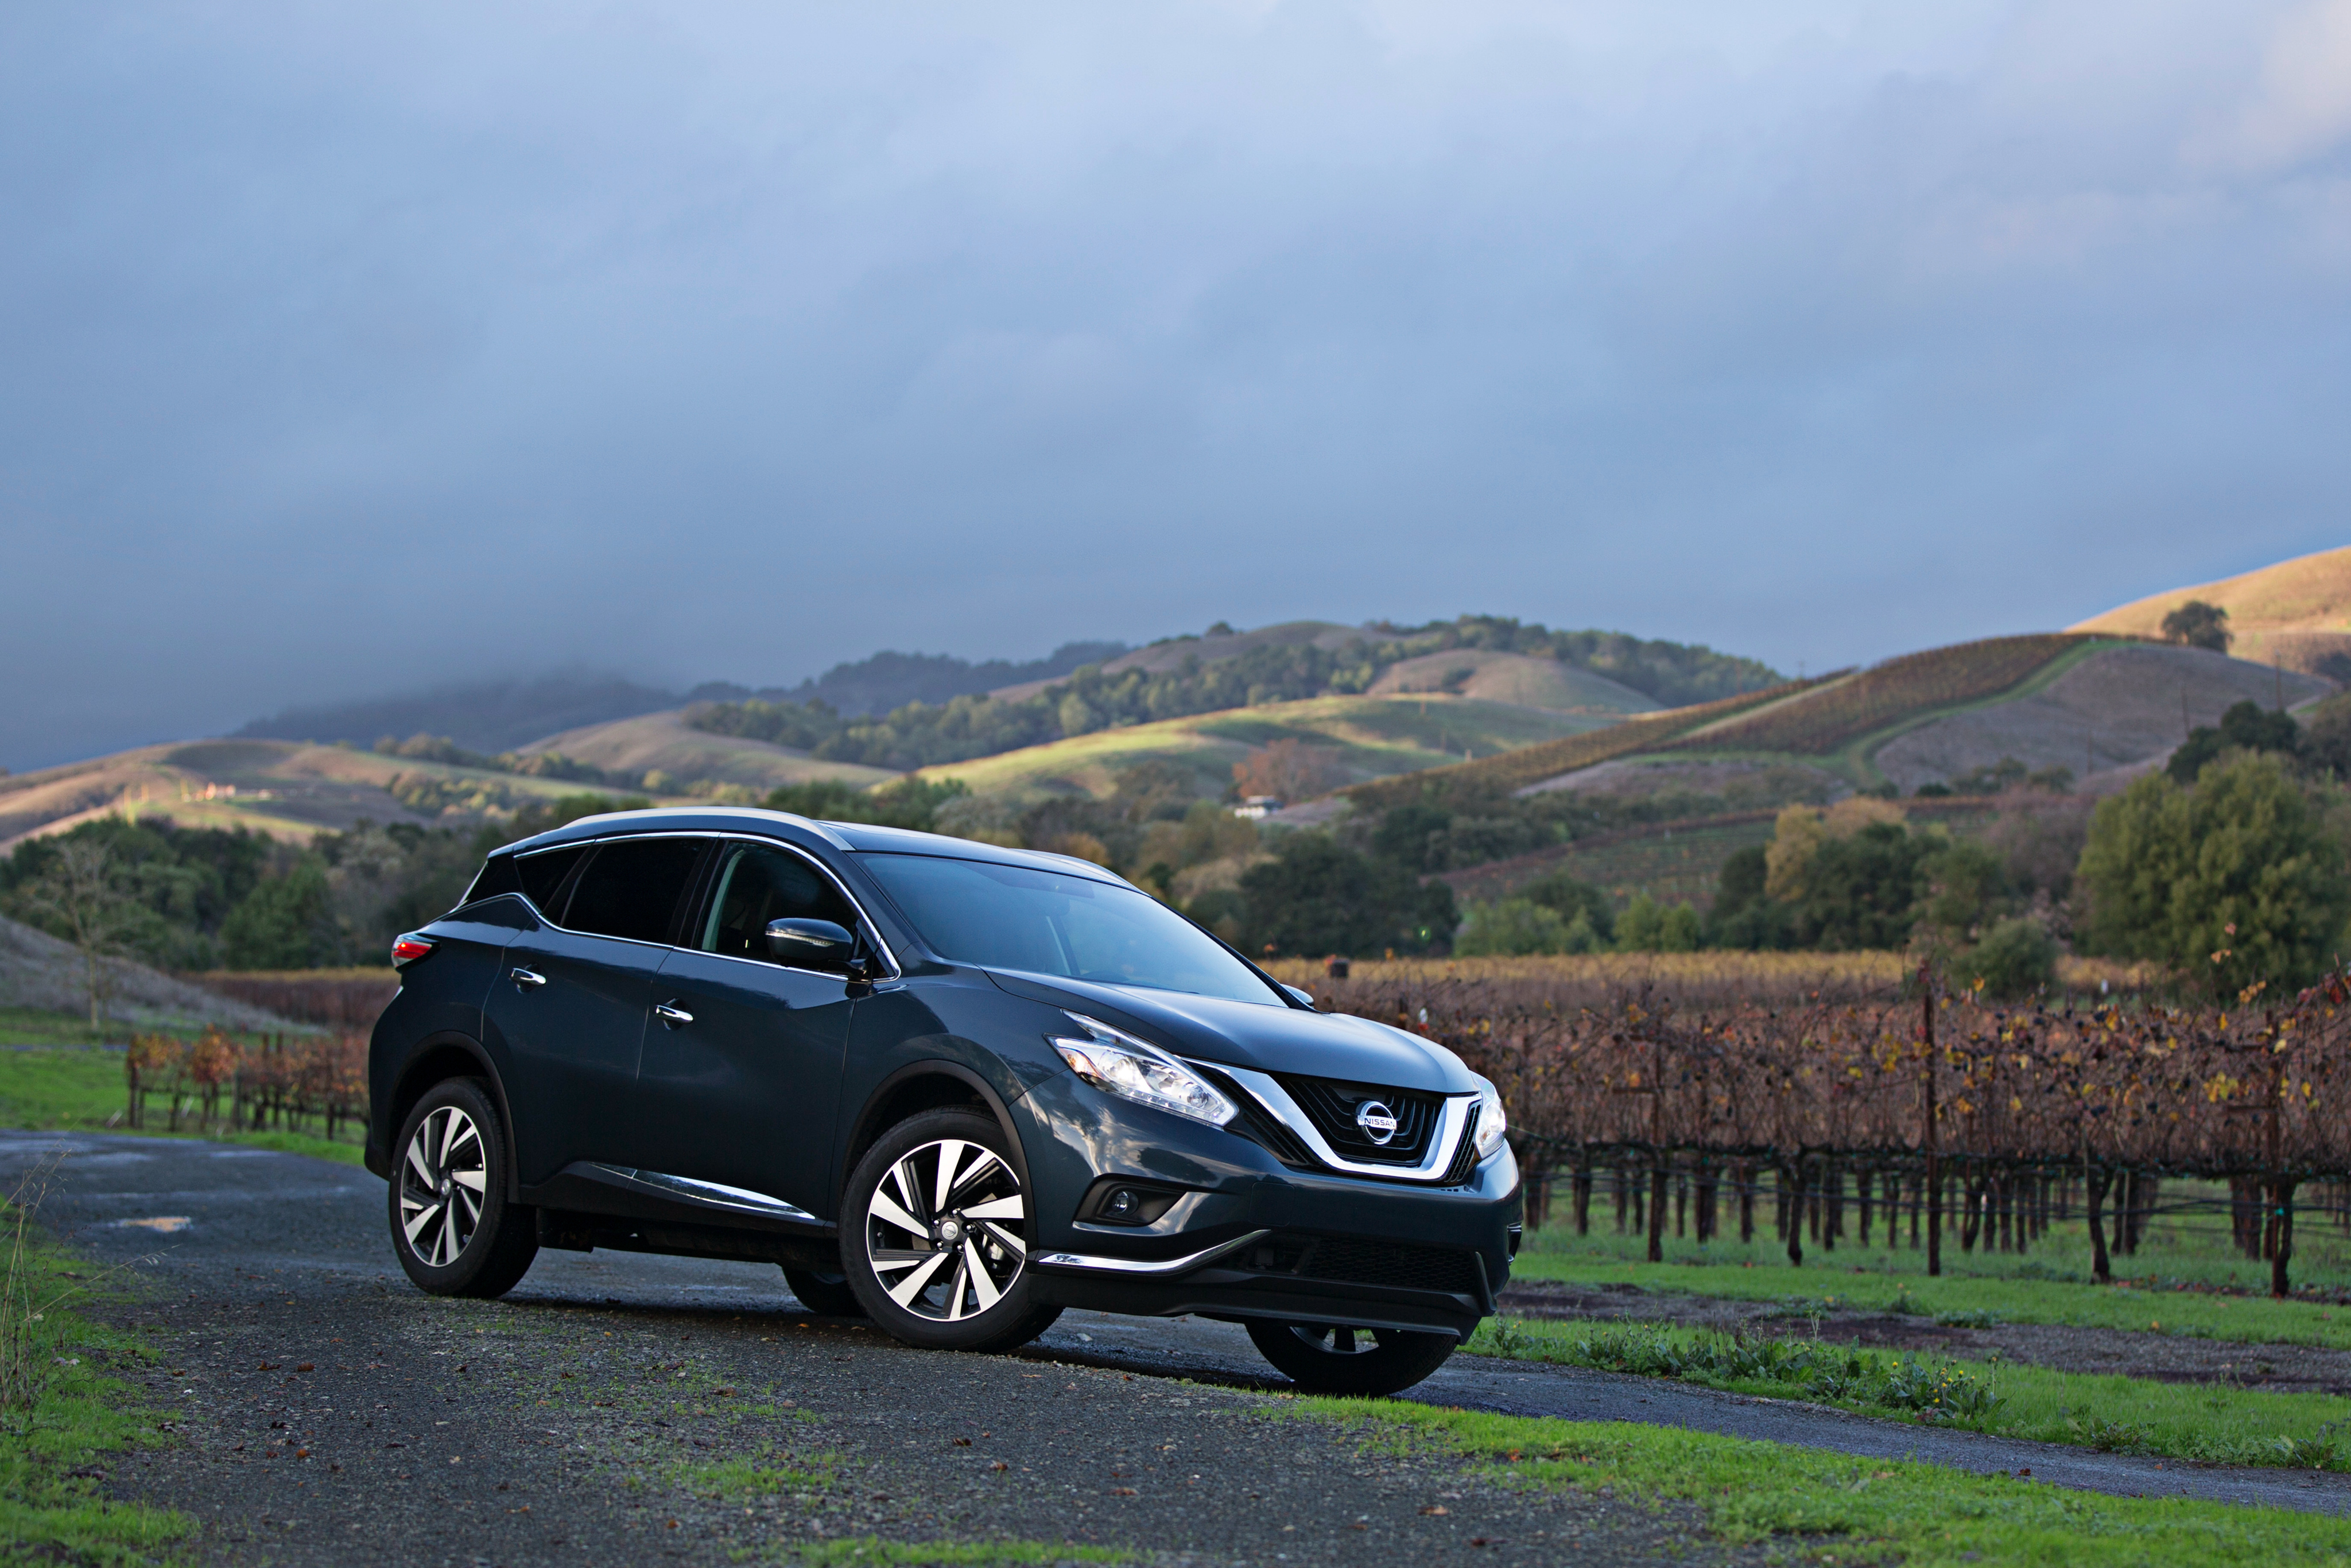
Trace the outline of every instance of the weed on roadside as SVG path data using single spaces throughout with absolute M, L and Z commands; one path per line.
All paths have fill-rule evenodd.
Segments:
M 2078 1373 L 2013 1362 L 1935 1361 L 1798 1339 L 1781 1341 L 1657 1325 L 1583 1325 L 1532 1321 L 1515 1325 L 1517 1357 L 1668 1378 L 1738 1392 L 1834 1405 L 1867 1415 L 1900 1415 L 1991 1434 L 2118 1453 L 2194 1459 L 2221 1464 L 2351 1470 L 2351 1400 L 2326 1394 L 2165 1382 L 2110 1374 Z M 1467 1346 L 1470 1354 L 1488 1354 L 1498 1343 L 1490 1321 Z
M 799 1455 L 765 1445 L 758 1453 L 716 1462 L 682 1462 L 671 1466 L 666 1475 L 671 1483 L 695 1495 L 719 1500 L 739 1500 L 764 1496 L 821 1491 L 833 1482 L 841 1458 L 831 1450 Z
M 193 1531 L 194 1522 L 178 1512 L 112 1501 L 101 1492 L 107 1465 L 127 1450 L 165 1442 L 169 1427 L 104 1367 L 131 1365 L 144 1354 L 131 1339 L 90 1323 L 71 1310 L 70 1301 L 94 1294 L 100 1281 L 71 1266 L 75 1260 L 32 1231 L 32 1222 L 56 1167 L 47 1161 L 0 1204 L 0 1222 L 9 1237 L 5 1278 L 0 1280 L 0 1357 L 5 1360 L 5 1403 L 0 1409 L 0 1540 L 11 1558 L 103 1563 L 146 1559 Z
M 1374 1445 L 1402 1451 L 1423 1446 L 1487 1462 L 1498 1482 L 1642 1500 L 1687 1500 L 1706 1509 L 1709 1528 L 1728 1542 L 1771 1541 L 1803 1562 L 1899 1563 L 1916 1568 L 1961 1563 L 2075 1568 L 2268 1568 L 2338 1563 L 2351 1558 L 2351 1519 L 2176 1499 L 2134 1499 L 2072 1491 L 1997 1474 L 1986 1476 L 1907 1460 L 1866 1460 L 1842 1454 L 1662 1427 L 1508 1416 L 1391 1401 L 1298 1400 L 1293 1414 L 1353 1427 Z

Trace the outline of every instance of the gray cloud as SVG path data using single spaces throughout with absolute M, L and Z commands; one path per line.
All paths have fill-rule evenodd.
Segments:
M 33 676 L 0 712 L 0 761 L 16 767 L 235 723 L 286 704 L 584 661 L 651 679 L 782 681 L 886 644 L 988 654 L 1301 615 L 1426 617 L 1475 609 L 1694 639 L 1813 668 L 1997 631 L 2060 624 L 2143 591 L 2342 542 L 2351 204 L 2351 3 L 1861 5 L 1315 5 L 996 7 L 71 5 L 0 16 L 0 652 Z

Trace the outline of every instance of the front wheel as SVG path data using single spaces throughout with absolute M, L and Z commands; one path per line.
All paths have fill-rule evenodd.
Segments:
M 1451 1355 L 1458 1342 L 1450 1334 L 1250 1319 L 1245 1325 L 1253 1343 L 1269 1362 L 1305 1391 L 1347 1396 L 1387 1396 L 1414 1385 L 1434 1373 Z
M 405 1273 L 422 1289 L 435 1295 L 493 1298 L 502 1295 L 522 1278 L 538 1252 L 535 1211 L 506 1201 L 509 1160 L 501 1124 L 485 1085 L 474 1079 L 450 1079 L 432 1087 L 410 1111 L 395 1145 L 399 1162 L 389 1185 L 390 1221 L 395 1252 Z
M 967 1111 L 943 1110 L 918 1115 L 890 1129 L 866 1153 L 850 1177 L 842 1207 L 841 1253 L 848 1281 L 867 1315 L 894 1338 L 923 1348 L 1006 1352 L 1036 1338 L 1059 1316 L 1060 1308 L 1036 1304 L 1027 1261 L 1030 1214 L 1029 1198 L 1013 1166 L 1011 1145 L 993 1118 Z

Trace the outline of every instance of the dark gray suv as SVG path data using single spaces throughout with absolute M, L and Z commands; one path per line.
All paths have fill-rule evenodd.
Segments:
M 434 1293 L 496 1296 L 518 1281 L 540 1248 L 630 1249 L 779 1263 L 795 1295 L 818 1312 L 863 1315 L 906 1343 L 1001 1351 L 1034 1338 L 1066 1307 L 1235 1320 L 1301 1386 L 1386 1394 L 1425 1378 L 1494 1306 L 1520 1239 L 1520 1186 L 1495 1088 L 1431 1040 L 1362 1018 L 1322 1013 L 1208 933 L 1095 864 L 945 837 L 747 810 L 686 809 L 590 817 L 492 854 L 460 907 L 395 945 L 402 986 L 372 1036 L 369 1167 L 389 1179 L 392 1241 L 407 1275 Z

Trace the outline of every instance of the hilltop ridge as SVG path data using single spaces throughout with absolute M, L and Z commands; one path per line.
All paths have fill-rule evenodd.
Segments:
M 2069 631 L 2160 639 L 2163 617 L 2189 601 L 2202 601 L 2229 612 L 2230 653 L 2238 659 L 2318 674 L 2340 683 L 2351 683 L 2351 546 L 2303 556 L 2210 582 L 2168 590 L 2135 601 L 2076 623 Z

